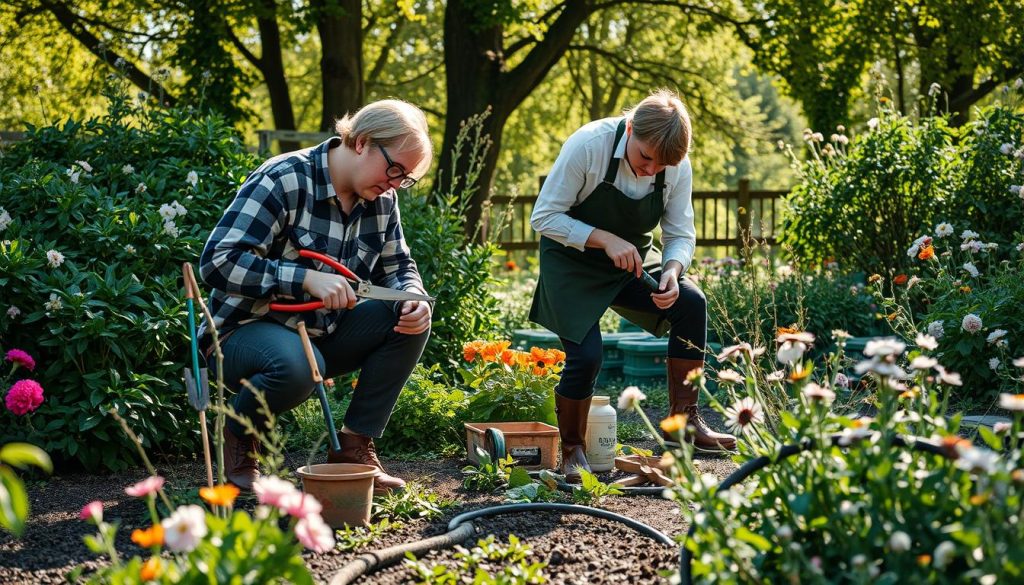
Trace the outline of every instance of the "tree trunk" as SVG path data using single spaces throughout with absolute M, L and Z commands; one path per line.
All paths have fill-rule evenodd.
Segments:
M 511 114 L 540 83 L 551 68 L 565 53 L 577 28 L 595 10 L 584 0 L 568 0 L 542 38 L 513 70 L 506 69 L 503 52 L 503 27 L 499 24 L 484 24 L 474 19 L 474 11 L 462 0 L 448 0 L 445 11 L 444 36 L 444 54 L 446 70 L 447 108 L 445 130 L 438 172 L 437 188 L 442 194 L 459 190 L 464 194 L 470 191 L 465 228 L 467 235 L 474 238 L 479 232 L 483 203 L 488 198 L 493 182 L 504 126 Z M 455 160 L 453 150 L 462 124 L 473 116 L 485 114 L 482 129 L 492 142 L 483 156 L 478 174 L 470 184 L 466 184 L 472 162 L 464 155 Z
M 322 109 L 320 131 L 331 131 L 337 118 L 359 109 L 365 100 L 362 25 L 362 0 L 313 0 L 312 4 L 317 11 L 317 28 L 321 43 Z
M 280 30 L 277 17 L 275 0 L 262 0 L 262 12 L 257 18 L 261 47 L 261 56 L 257 65 L 267 85 L 275 130 L 295 130 L 296 126 L 289 88 L 285 74 L 283 62 Z M 281 152 L 287 152 L 299 149 L 301 144 L 291 141 L 279 141 Z

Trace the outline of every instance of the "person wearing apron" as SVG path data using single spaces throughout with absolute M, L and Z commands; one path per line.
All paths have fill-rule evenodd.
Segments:
M 540 271 L 529 318 L 560 336 L 567 362 L 555 391 L 556 411 L 562 446 L 561 471 L 570 483 L 580 481 L 579 469 L 590 470 L 585 455 L 586 424 L 595 382 L 601 368 L 603 347 L 598 322 L 608 307 L 654 335 L 670 334 L 667 365 L 671 414 L 688 414 L 689 422 L 685 436 L 698 450 L 716 452 L 735 449 L 735 437 L 710 429 L 697 408 L 698 388 L 686 379 L 690 372 L 703 369 L 707 321 L 706 300 L 701 290 L 683 276 L 693 257 L 695 234 L 691 197 L 692 171 L 687 155 L 690 143 L 690 121 L 684 106 L 674 92 L 663 90 L 654 93 L 621 117 L 598 120 L 581 127 L 566 141 L 542 188 L 530 222 L 540 235 Z M 653 294 L 639 278 L 646 265 L 662 291 Z M 653 248 L 652 230 L 660 223 L 663 234 L 664 254 Z

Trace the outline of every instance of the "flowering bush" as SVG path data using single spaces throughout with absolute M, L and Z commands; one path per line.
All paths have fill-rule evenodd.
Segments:
M 103 505 L 98 500 L 87 504 L 80 513 L 81 518 L 97 526 L 98 534 L 85 537 L 85 542 L 94 553 L 108 555 L 112 564 L 87 578 L 86 583 L 207 583 L 241 575 L 252 583 L 284 582 L 313 584 L 314 580 L 300 557 L 303 547 L 319 552 L 330 550 L 334 547 L 334 532 L 320 517 L 321 505 L 313 496 L 300 492 L 289 482 L 274 476 L 263 476 L 253 486 L 259 503 L 253 516 L 232 508 L 239 489 L 229 484 L 200 488 L 200 496 L 208 507 L 191 504 L 174 507 L 163 491 L 164 477 L 152 476 L 124 490 L 129 495 L 146 499 L 152 524 L 132 530 L 131 541 L 148 551 L 147 559 L 139 556 L 122 561 L 114 544 L 119 524 L 104 522 Z M 171 511 L 162 518 L 157 511 L 156 500 L 158 496 Z M 76 580 L 84 569 L 79 567 L 73 576 Z M 282 519 L 286 519 L 287 529 L 281 529 Z
M 246 171 L 256 165 L 233 130 L 219 118 L 135 103 L 113 85 L 108 115 L 51 127 L 29 128 L 27 139 L 12 146 L 0 156 L 0 280 L 4 292 L 0 311 L 0 335 L 5 342 L 29 350 L 46 366 L 36 369 L 37 380 L 48 390 L 46 402 L 35 412 L 31 429 L 6 412 L 0 414 L 0 441 L 21 440 L 36 443 L 60 461 L 74 460 L 88 468 L 122 469 L 129 464 L 132 446 L 118 442 L 119 432 L 104 411 L 112 407 L 123 413 L 130 410 L 140 431 L 167 453 L 190 450 L 199 437 L 186 403 L 179 359 L 187 355 L 187 318 L 180 281 L 182 263 L 197 258 L 206 238 Z
M 793 257 L 819 263 L 828 257 L 837 257 L 867 274 L 883 268 L 885 273 L 901 272 L 912 263 L 901 251 L 919 232 L 938 221 L 940 213 L 985 229 L 997 243 L 1007 244 L 1024 219 L 1024 214 L 1018 205 L 1024 160 L 1024 111 L 1021 107 L 1024 84 L 1016 83 L 1014 89 L 1004 88 L 1003 99 L 979 112 L 977 120 L 958 129 L 949 127 L 947 116 L 935 114 L 942 105 L 940 94 L 932 94 L 924 106 L 926 114 L 917 119 L 899 114 L 892 105 L 881 105 L 880 116 L 869 121 L 867 131 L 850 139 L 842 127 L 827 140 L 823 134 L 805 130 L 804 138 L 808 145 L 808 161 L 800 162 L 791 146 L 783 145 L 793 160 L 799 181 L 789 194 L 781 241 L 792 249 Z
M 1019 308 L 1024 301 L 1024 252 L 1024 243 L 1008 246 L 983 241 L 976 231 L 944 222 L 937 225 L 934 232 L 918 237 L 906 252 L 916 263 L 907 272 L 896 275 L 890 283 L 880 276 L 874 278 L 874 289 L 894 329 L 905 339 L 913 339 L 920 333 L 927 333 L 937 340 L 936 357 L 962 375 L 967 397 L 990 397 L 1015 386 L 1018 382 L 1010 364 L 1013 353 L 1024 346 L 1024 315 Z M 999 249 L 1009 248 L 1010 260 L 998 260 Z M 1017 207 L 1024 208 L 1024 203 L 1016 202 Z M 1019 243 L 1024 239 L 1018 232 Z
M 465 436 L 462 424 L 465 420 L 468 398 L 465 392 L 446 383 L 437 364 L 428 369 L 418 364 L 400 395 L 391 417 L 392 423 L 387 426 L 383 436 L 377 443 L 380 452 L 391 454 L 422 455 L 425 449 L 436 455 L 453 455 L 465 449 Z M 424 437 L 431 437 L 425 442 Z
M 511 343 L 507 341 L 475 341 L 467 343 L 463 349 L 463 358 L 470 366 L 460 371 L 467 386 L 474 391 L 469 397 L 467 419 L 479 422 L 516 421 L 538 421 L 556 424 L 553 389 L 564 365 L 565 355 L 561 350 L 532 347 L 529 352 L 510 349 Z
M 719 485 L 716 477 L 694 467 L 692 448 L 685 442 L 662 459 L 675 481 L 669 492 L 692 521 L 692 532 L 685 542 L 695 583 L 879 583 L 1016 582 L 1024 572 L 1024 528 L 1016 520 L 1024 495 L 1023 457 L 1016 439 L 1005 449 L 1004 437 L 1020 437 L 1024 427 L 1024 400 L 1018 395 L 1004 395 L 1003 402 L 1014 411 L 1013 424 L 980 431 L 981 446 L 959 436 L 959 416 L 947 417 L 948 390 L 961 384 L 959 376 L 943 367 L 931 354 L 936 340 L 922 334 L 908 353 L 905 343 L 894 339 L 870 341 L 856 370 L 871 382 L 874 417 L 833 411 L 844 389 L 832 383 L 842 357 L 845 332 L 834 333 L 839 350 L 818 365 L 804 357 L 814 336 L 800 332 L 779 335 L 777 357 L 784 367 L 776 377 L 757 371 L 756 357 L 766 349 L 743 344 L 724 349 L 720 359 L 732 364 L 734 375 L 720 376 L 719 385 L 726 388 L 728 408 L 712 398 L 712 405 L 725 415 L 728 426 L 739 435 L 737 462 L 743 464 L 762 458 L 747 481 Z M 762 405 L 768 385 L 789 398 L 778 420 L 764 418 Z M 682 414 L 662 420 L 661 428 L 678 436 L 689 423 Z

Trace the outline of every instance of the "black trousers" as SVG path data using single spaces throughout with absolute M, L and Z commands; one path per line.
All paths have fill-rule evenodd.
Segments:
M 634 280 L 614 299 L 612 306 L 650 313 L 667 318 L 671 326 L 667 354 L 669 358 L 703 359 L 707 333 L 707 301 L 699 287 L 688 279 L 682 279 L 679 285 L 680 293 L 675 303 L 667 309 L 660 309 L 653 302 L 650 291 L 638 280 Z M 559 395 L 576 400 L 584 399 L 592 395 L 595 382 L 601 369 L 603 357 L 603 345 L 599 324 L 595 323 L 579 345 L 565 338 L 560 338 L 566 355 L 566 364 L 555 390 Z M 660 270 L 651 273 L 655 279 L 660 280 Z

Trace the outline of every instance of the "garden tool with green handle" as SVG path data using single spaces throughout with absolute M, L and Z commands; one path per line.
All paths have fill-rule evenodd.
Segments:
M 189 404 L 199 413 L 201 435 L 203 446 L 203 451 L 207 474 L 207 483 L 209 487 L 213 487 L 213 472 L 207 427 L 206 410 L 209 405 L 209 394 L 208 369 L 199 367 L 199 358 L 198 341 L 196 335 L 196 323 L 194 301 L 194 295 L 201 294 L 190 263 L 183 263 L 183 277 L 186 294 L 186 301 L 191 352 L 191 368 L 186 367 L 184 371 L 184 377 Z
M 322 408 L 328 431 L 332 449 L 336 452 L 342 451 L 335 427 L 332 413 L 328 402 L 326 393 L 310 339 L 307 333 L 305 323 L 300 321 L 297 326 L 298 332 L 302 341 L 305 353 L 311 369 L 316 391 Z

